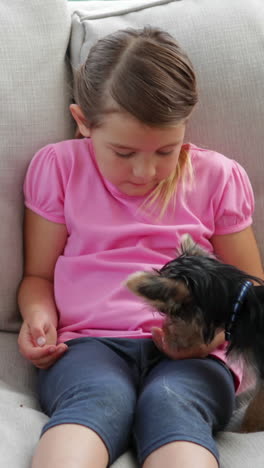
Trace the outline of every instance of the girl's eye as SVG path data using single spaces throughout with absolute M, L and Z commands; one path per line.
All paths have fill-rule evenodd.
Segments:
M 126 153 L 122 153 L 115 151 L 116 156 L 120 157 L 121 158 L 127 158 L 131 157 L 136 153 L 132 152 Z
M 157 154 L 161 156 L 167 156 L 172 154 L 174 150 L 170 150 L 168 151 L 157 151 Z
M 126 153 L 122 153 L 114 150 L 115 155 L 121 158 L 128 158 L 132 157 L 136 154 L 135 151 L 133 151 Z M 157 151 L 156 154 L 160 156 L 167 156 L 171 155 L 174 151 L 174 148 L 166 151 Z

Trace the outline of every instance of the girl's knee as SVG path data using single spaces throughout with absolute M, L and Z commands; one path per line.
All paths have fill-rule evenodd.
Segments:
M 107 385 L 92 385 L 88 382 L 74 386 L 66 392 L 51 413 L 51 417 L 47 424 L 44 426 L 42 434 L 53 427 L 70 424 L 80 425 L 90 429 L 100 436 L 108 450 L 111 462 L 113 462 L 121 453 L 127 449 L 129 444 L 136 403 L 136 394 L 128 385 L 123 382 L 114 382 L 110 379 Z

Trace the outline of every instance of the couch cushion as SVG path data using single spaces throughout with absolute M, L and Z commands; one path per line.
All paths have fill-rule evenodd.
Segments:
M 35 389 L 36 375 L 36 369 L 22 357 L 19 353 L 17 345 L 17 335 L 12 333 L 6 333 L 0 332 L 0 441 L 1 465 L 6 467 L 29 468 L 32 455 L 40 434 L 41 429 L 47 420 L 47 417 L 41 412 L 37 401 Z
M 0 329 L 11 330 L 18 328 L 18 315 L 16 307 L 16 290 L 21 277 L 22 267 L 22 221 L 23 207 L 22 184 L 26 168 L 35 151 L 45 144 L 72 136 L 73 128 L 68 108 L 70 100 L 70 89 L 71 75 L 65 61 L 65 56 L 70 34 L 70 17 L 67 7 L 67 2 L 63 0 L 29 0 L 25 2 L 0 0 L 0 41 L 1 45 L 0 52 L 1 73 L 0 78 L 0 99 L 1 103 L 0 132 L 1 137 L 0 160 L 0 212 L 1 226 L 0 237 L 1 259 L 0 282 Z
M 262 233 L 264 221 L 263 151 L 264 93 L 263 83 L 264 79 L 264 0 L 178 0 L 148 0 L 134 1 L 125 0 L 116 2 L 80 2 L 70 4 L 73 15 L 73 27 L 71 41 L 71 62 L 74 69 L 84 61 L 91 46 L 99 38 L 120 28 L 154 25 L 164 29 L 173 34 L 187 51 L 197 71 L 200 94 L 200 101 L 187 132 L 187 139 L 198 145 L 215 149 L 240 162 L 246 169 L 252 181 L 256 198 L 256 210 L 254 219 L 255 229 L 264 260 L 264 237 Z

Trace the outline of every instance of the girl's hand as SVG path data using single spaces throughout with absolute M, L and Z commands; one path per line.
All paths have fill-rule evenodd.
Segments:
M 175 347 L 171 347 L 166 340 L 166 336 L 164 330 L 158 327 L 153 327 L 151 331 L 153 340 L 158 349 L 165 354 L 170 358 L 175 360 L 179 359 L 196 358 L 203 358 L 207 356 L 216 348 L 222 344 L 223 344 L 225 340 L 223 331 L 215 336 L 214 340 L 208 345 L 203 344 L 198 347 L 192 348 L 182 349 L 178 349 Z
M 43 369 L 47 369 L 56 362 L 56 360 L 60 358 L 69 347 L 64 343 L 57 345 L 57 331 L 54 325 L 49 320 L 47 315 L 35 313 L 32 319 L 24 321 L 21 327 L 18 339 L 19 350 L 24 357 L 32 362 L 37 367 Z

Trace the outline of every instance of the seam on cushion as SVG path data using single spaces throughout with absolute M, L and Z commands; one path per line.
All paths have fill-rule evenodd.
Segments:
M 79 12 L 75 11 L 74 13 L 78 15 L 80 18 L 80 22 L 82 22 L 88 20 L 92 20 L 106 18 L 123 15 L 143 10 L 154 7 L 168 4 L 182 1 L 180 0 L 160 0 L 156 2 L 152 2 L 148 4 L 143 5 L 139 5 L 135 7 L 129 7 L 118 10 L 112 12 L 110 11 L 106 11 L 101 13 L 93 14 L 88 14 L 85 16 L 81 18 L 81 14 Z

